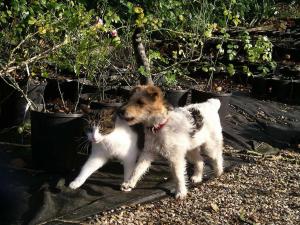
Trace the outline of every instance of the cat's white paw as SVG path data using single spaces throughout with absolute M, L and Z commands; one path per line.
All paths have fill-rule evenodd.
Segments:
M 187 191 L 177 191 L 175 195 L 175 198 L 180 200 L 184 199 L 187 195 Z
M 195 184 L 198 183 L 202 182 L 202 176 L 192 176 L 191 178 L 191 182 Z
M 120 189 L 122 190 L 120 191 L 129 192 L 134 188 L 129 184 L 131 183 L 128 182 L 123 182 L 121 185 Z
M 69 187 L 72 189 L 76 189 L 80 187 L 80 186 L 84 183 L 78 180 L 75 180 L 73 181 L 69 184 Z

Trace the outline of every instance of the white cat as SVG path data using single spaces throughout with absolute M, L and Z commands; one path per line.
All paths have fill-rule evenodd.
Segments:
M 97 118 L 92 118 L 92 124 L 90 124 L 91 129 L 87 133 L 88 139 L 92 144 L 91 154 L 80 171 L 80 174 L 68 185 L 72 189 L 76 189 L 82 185 L 90 175 L 103 166 L 110 158 L 116 158 L 123 163 L 124 171 L 124 182 L 129 179 L 134 168 L 139 151 L 138 144 L 138 135 L 128 124 L 128 123 L 117 116 L 115 111 L 111 109 L 100 110 L 99 114 L 93 115 Z

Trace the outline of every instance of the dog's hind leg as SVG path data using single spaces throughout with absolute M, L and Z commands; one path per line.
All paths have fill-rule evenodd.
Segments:
M 222 154 L 218 154 L 215 158 L 212 159 L 212 168 L 213 166 L 215 176 L 217 176 L 217 177 L 221 175 L 223 172 L 223 159 Z
M 206 155 L 210 158 L 212 167 L 213 167 L 214 172 L 215 176 L 220 176 L 223 172 L 223 159 L 222 152 L 223 146 L 222 141 L 220 142 L 216 142 L 212 144 L 206 144 L 205 147 L 205 155 Z
M 198 183 L 202 181 L 203 176 L 204 162 L 202 156 L 201 156 L 198 148 L 188 152 L 187 154 L 187 158 L 190 162 L 194 164 L 194 173 L 192 177 L 191 176 L 191 181 L 194 183 Z
M 176 157 L 172 157 L 170 160 L 169 158 L 172 172 L 175 179 L 176 185 L 176 191 L 175 198 L 180 199 L 181 199 L 185 198 L 187 194 L 186 181 L 185 177 L 186 171 L 186 164 L 185 157 L 183 156 L 178 156 Z

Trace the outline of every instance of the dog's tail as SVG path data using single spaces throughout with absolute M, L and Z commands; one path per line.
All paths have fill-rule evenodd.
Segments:
M 208 98 L 208 101 L 215 110 L 218 111 L 220 109 L 221 103 L 219 99 L 214 98 L 210 98 L 209 100 Z

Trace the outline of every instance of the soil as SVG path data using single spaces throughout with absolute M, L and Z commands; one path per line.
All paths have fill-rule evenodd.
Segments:
M 66 100 L 67 101 L 62 101 L 62 99 L 58 98 L 52 100 L 47 103 L 46 104 L 46 108 L 47 112 L 60 113 L 66 113 L 66 114 L 70 113 L 74 113 L 75 108 L 75 104 L 73 102 Z M 83 112 L 79 109 L 75 112 L 77 113 L 81 113 Z
M 61 98 L 58 98 L 51 100 L 47 103 L 46 104 L 46 110 L 50 112 L 57 113 L 74 113 L 75 104 L 71 101 L 67 100 L 63 101 L 62 100 Z M 88 94 L 87 95 L 83 94 L 80 99 L 77 109 L 76 113 L 83 113 L 83 112 L 80 108 L 81 103 L 82 104 L 84 105 L 88 105 L 92 102 L 101 103 L 117 103 L 124 102 L 124 98 L 121 96 L 119 96 L 105 95 L 105 99 L 100 99 L 95 97 Z M 97 94 L 92 94 L 95 95 Z
M 176 91 L 177 90 L 182 91 L 180 90 L 185 90 L 187 89 L 180 85 L 175 85 L 168 87 L 164 88 L 166 92 L 167 91 L 171 91 L 175 90 Z

